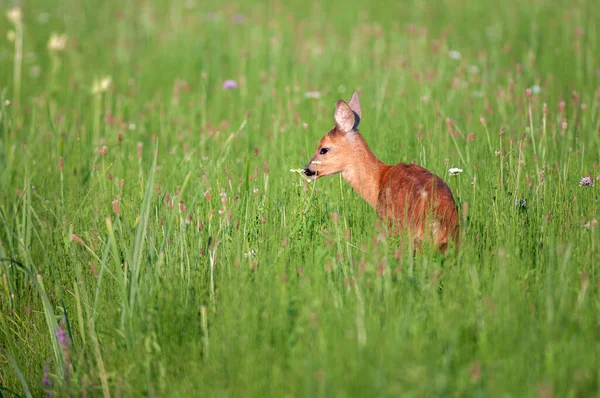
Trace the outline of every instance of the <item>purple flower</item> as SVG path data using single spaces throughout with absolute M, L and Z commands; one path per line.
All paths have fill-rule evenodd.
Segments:
M 223 84 L 222 88 L 226 90 L 235 89 L 239 88 L 238 87 L 238 85 L 236 81 L 234 80 L 225 80 L 223 83 Z
M 52 394 L 50 390 L 52 384 L 49 375 L 49 366 L 48 361 L 47 361 L 44 367 L 43 372 L 44 372 L 43 383 L 44 388 L 46 397 L 52 397 Z
M 51 382 L 49 376 L 49 368 L 47 363 L 44 368 L 44 374 L 43 383 L 44 387 L 48 388 L 51 387 Z
M 526 208 L 527 203 L 528 202 L 524 199 L 521 199 L 520 203 L 520 207 L 524 208 L 525 206 Z
M 56 330 L 56 336 L 59 344 L 62 351 L 64 362 L 64 376 L 66 381 L 70 381 L 70 371 L 72 367 L 70 360 L 70 354 L 69 350 L 71 343 L 69 338 L 65 329 L 65 323 L 64 318 Z
M 237 25 L 244 24 L 246 21 L 246 17 L 245 15 L 240 13 L 237 13 L 232 16 L 232 22 Z
M 589 177 L 583 177 L 580 181 L 580 186 L 592 186 L 593 184 L 593 182 L 591 178 Z
M 56 334 L 58 341 L 61 346 L 65 346 L 69 344 L 69 339 L 65 330 L 60 326 L 59 326 L 56 331 Z

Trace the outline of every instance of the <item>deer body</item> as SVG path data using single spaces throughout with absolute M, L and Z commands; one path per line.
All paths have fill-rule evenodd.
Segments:
M 458 238 L 457 213 L 452 192 L 442 179 L 423 168 L 416 165 L 400 163 L 393 165 L 388 165 L 377 159 L 362 136 L 356 129 L 360 120 L 361 113 L 358 95 L 354 93 L 349 103 L 338 100 L 334 117 L 337 125 L 322 138 L 315 154 L 305 169 L 306 175 L 317 178 L 338 173 L 375 209 L 379 217 L 397 234 L 407 230 L 417 245 L 425 239 L 431 239 L 439 250 L 444 251 L 450 242 Z

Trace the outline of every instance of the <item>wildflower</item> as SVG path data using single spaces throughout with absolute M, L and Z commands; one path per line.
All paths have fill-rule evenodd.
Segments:
M 109 89 L 112 84 L 112 79 L 110 76 L 106 76 L 99 79 L 94 80 L 92 87 L 92 94 L 100 94 L 105 92 Z
M 527 203 L 526 199 L 521 199 L 519 204 L 521 208 L 525 208 L 527 204 Z
M 43 386 L 46 393 L 46 397 L 51 397 L 52 395 L 50 389 L 52 385 L 49 375 L 49 366 L 48 361 L 45 365 L 43 371 L 44 376 L 43 379 Z
M 541 91 L 541 87 L 538 85 L 533 85 L 531 88 L 531 92 L 534 94 L 539 94 Z
M 47 388 L 51 387 L 51 382 L 49 378 L 49 367 L 47 363 L 44 367 L 44 373 L 43 384 L 45 388 Z
M 244 24 L 246 21 L 246 17 L 245 15 L 240 13 L 237 13 L 233 15 L 231 19 L 234 24 L 239 25 Z
M 296 168 L 292 168 L 291 167 L 290 172 L 302 174 L 306 171 L 304 169 Z
M 462 54 L 458 51 L 454 50 L 450 50 L 449 52 L 448 50 L 448 55 L 451 59 L 455 60 L 459 60 L 462 58 Z
M 318 91 L 309 91 L 304 93 L 304 97 L 306 98 L 313 99 L 317 99 L 321 98 L 321 93 Z
M 48 49 L 52 52 L 62 52 L 65 48 L 68 40 L 68 36 L 66 34 L 62 34 L 52 33 L 50 38 L 47 44 Z
M 458 174 L 463 172 L 463 170 L 459 168 L 450 168 L 448 171 L 450 176 L 454 176 L 458 175 Z
M 577 91 L 573 91 L 572 94 L 572 98 L 575 106 L 577 106 L 579 104 L 580 96 L 578 92 Z
M 596 219 L 592 219 L 591 221 L 587 221 L 584 225 L 584 228 L 588 229 L 593 228 L 597 226 L 598 222 Z
M 315 160 L 316 161 L 312 161 L 311 164 L 320 165 L 321 163 L 321 161 Z
M 579 185 L 582 186 L 592 186 L 593 184 L 593 182 L 591 178 L 589 177 L 583 177 L 580 181 Z
M 112 204 L 114 212 L 118 215 L 120 214 L 120 209 L 118 204 L 118 200 L 116 199 L 112 201 Z
M 71 240 L 82 245 L 86 245 L 85 244 L 82 238 L 76 235 L 77 234 L 72 234 Z
M 92 261 L 91 260 L 88 264 L 95 278 L 98 279 L 98 275 L 95 267 Z
M 12 24 L 17 25 L 21 23 L 22 17 L 22 12 L 20 7 L 15 7 L 6 11 L 6 16 L 8 19 Z
M 56 331 L 56 335 L 58 342 L 61 346 L 65 346 L 69 344 L 69 339 L 65 330 L 63 327 L 59 326 Z
M 244 253 L 244 257 L 255 257 L 257 253 L 257 251 L 253 249 L 248 252 L 249 253 Z
M 228 79 L 223 82 L 222 88 L 225 90 L 237 89 L 238 87 L 238 85 L 236 81 L 234 80 L 230 80 Z
M 61 348 L 64 360 L 65 372 L 65 378 L 69 378 L 69 371 L 71 368 L 69 346 L 70 348 L 71 342 L 64 326 L 64 319 L 56 330 L 56 336 L 59 344 Z

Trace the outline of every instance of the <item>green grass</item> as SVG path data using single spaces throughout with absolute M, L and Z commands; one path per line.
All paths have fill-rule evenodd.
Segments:
M 600 74 L 599 13 L 594 1 L 488 1 L 290 2 L 100 1 L 24 1 L 22 25 L 15 26 L 2 14 L 0 30 L 0 396 L 172 396 L 576 396 L 600 396 L 600 260 L 599 249 Z M 374 152 L 386 163 L 416 162 L 443 177 L 453 190 L 461 216 L 461 246 L 458 255 L 440 256 L 427 249 L 415 256 L 398 250 L 398 238 L 386 235 L 373 210 L 338 175 L 309 184 L 288 169 L 305 165 L 323 134 L 332 126 L 335 100 L 349 99 L 354 89 L 360 92 L 363 115 L 360 129 Z M 52 32 L 68 34 L 65 50 L 51 53 L 46 45 Z M 107 75 L 113 81 L 105 92 L 92 93 L 92 85 Z M 223 90 L 225 79 L 237 80 L 238 89 Z M 461 167 L 464 173 L 450 178 L 449 167 Z M 305 98 L 308 91 L 319 91 L 320 98 Z M 588 175 L 594 186 L 579 186 Z

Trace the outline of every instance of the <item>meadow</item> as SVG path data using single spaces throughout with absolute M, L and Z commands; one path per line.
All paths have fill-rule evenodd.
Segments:
M 122 1 L 28 0 L 0 5 L 0 397 L 54 396 L 153 397 L 219 396 L 332 397 L 376 396 L 579 397 L 600 396 L 600 255 L 599 251 L 600 123 L 600 11 L 593 0 L 477 1 L 444 0 L 289 2 L 265 1 Z M 385 163 L 414 162 L 442 177 L 453 190 L 460 216 L 461 247 L 442 256 L 426 246 L 420 253 L 399 249 L 403 237 L 389 235 L 375 213 L 339 175 L 311 181 L 289 170 L 304 167 L 333 121 L 335 102 L 356 92 L 360 94 L 363 117 L 359 129 L 376 155 Z

